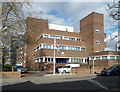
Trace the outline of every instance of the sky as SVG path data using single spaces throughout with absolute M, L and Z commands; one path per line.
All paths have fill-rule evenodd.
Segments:
M 36 18 L 45 17 L 43 18 L 48 19 L 49 23 L 53 23 L 67 26 L 72 26 L 74 27 L 74 31 L 76 32 L 80 32 L 80 20 L 86 16 L 93 12 L 95 12 L 99 13 L 104 14 L 104 31 L 107 35 L 107 50 L 115 50 L 115 46 L 112 45 L 112 44 L 117 42 L 117 40 L 116 39 L 111 41 L 109 41 L 110 35 L 111 35 L 118 31 L 113 29 L 115 28 L 114 27 L 110 25 L 114 22 L 112 18 L 108 15 L 107 9 L 107 7 L 108 9 L 107 4 L 113 4 L 110 2 L 32 2 L 32 7 L 31 11 L 33 15 L 33 17 L 38 17 Z
M 33 2 L 32 5 L 32 13 L 34 17 L 43 17 L 49 20 L 50 23 L 61 24 L 61 25 L 72 26 L 74 27 L 74 31 L 76 32 L 80 32 L 80 20 L 89 14 L 93 12 L 97 12 L 103 14 L 104 14 L 104 30 L 106 34 L 107 32 L 107 37 L 114 32 L 112 28 L 111 25 L 112 22 L 109 22 L 114 20 L 110 17 L 109 16 L 107 10 L 107 4 L 109 4 L 112 2 Z M 110 30 L 112 29 L 112 31 Z

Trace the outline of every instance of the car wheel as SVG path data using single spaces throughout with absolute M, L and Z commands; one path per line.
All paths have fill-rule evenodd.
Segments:
M 112 72 L 109 74 L 112 76 L 115 74 Z
M 63 72 L 64 73 L 66 73 L 65 69 Z

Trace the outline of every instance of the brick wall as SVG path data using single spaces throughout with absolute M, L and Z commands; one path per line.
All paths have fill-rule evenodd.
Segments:
M 89 73 L 93 73 L 93 67 L 92 65 L 90 69 L 90 65 L 82 65 L 78 68 L 74 68 L 72 69 L 72 73 L 82 74 Z M 94 68 L 94 72 L 99 73 L 105 68 L 102 66 L 96 66 L 95 64 Z
M 89 53 L 92 53 L 98 51 L 103 51 L 106 46 L 106 43 L 104 43 L 104 39 L 106 35 L 105 36 L 104 29 L 104 21 L 103 17 L 104 18 L 103 14 L 101 14 L 93 12 L 93 13 L 90 14 L 81 20 L 80 21 L 80 31 L 81 39 L 86 42 L 86 48 Z M 98 34 L 96 34 L 96 30 L 100 30 L 100 33 Z M 100 41 L 100 44 L 96 44 L 96 40 Z
M 21 76 L 21 72 L 1 72 L 2 76 L 3 79 L 8 78 L 20 78 Z
M 82 74 L 89 73 L 93 73 L 93 68 L 91 64 L 91 69 L 89 64 L 81 64 L 80 67 L 76 68 L 72 68 L 72 73 Z M 99 73 L 103 70 L 104 67 L 105 69 L 105 66 L 99 66 L 95 65 L 94 68 L 94 72 Z M 48 68 L 44 71 L 53 71 L 53 63 L 49 63 L 46 67 Z M 45 63 L 36 63 L 36 64 L 35 68 L 38 69 L 43 69 L 43 67 L 41 67 L 45 65 Z M 60 66 L 64 66 L 67 64 L 55 64 L 55 67 Z M 40 66 L 40 67 L 39 68 L 39 66 Z

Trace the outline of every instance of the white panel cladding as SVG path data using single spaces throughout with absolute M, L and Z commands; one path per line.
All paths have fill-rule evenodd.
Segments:
M 67 26 L 55 24 L 51 24 L 50 22 L 49 27 L 49 29 L 60 30 L 61 31 L 74 32 L 74 27 Z

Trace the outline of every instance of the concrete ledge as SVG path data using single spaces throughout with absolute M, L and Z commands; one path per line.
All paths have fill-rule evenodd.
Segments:
M 21 72 L 0 72 L 1 76 L 2 74 L 2 79 L 9 78 L 21 78 Z

